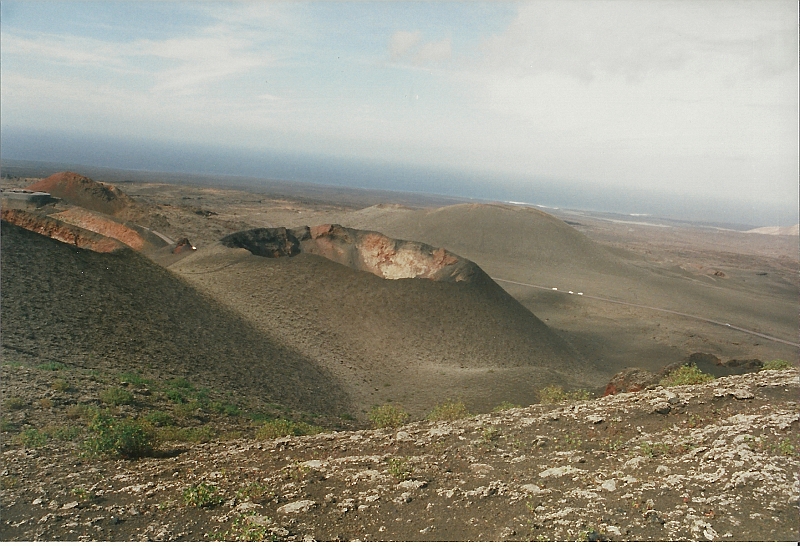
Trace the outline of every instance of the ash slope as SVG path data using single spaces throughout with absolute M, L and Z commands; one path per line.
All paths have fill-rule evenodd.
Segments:
M 129 249 L 103 254 L 77 248 L 2 222 L 2 345 L 5 359 L 48 359 L 84 367 L 125 370 L 146 370 L 166 378 L 184 376 L 221 390 L 230 389 L 263 401 L 277 402 L 297 410 L 333 414 L 350 409 L 347 397 L 335 378 L 315 364 L 249 324 L 141 255 Z
M 446 248 L 476 263 L 491 276 L 536 285 L 559 287 L 560 292 L 546 293 L 539 290 L 504 285 L 517 299 L 538 314 L 546 312 L 561 329 L 576 332 L 569 338 L 588 356 L 605 352 L 602 345 L 617 345 L 622 325 L 617 324 L 616 332 L 608 332 L 607 310 L 592 302 L 563 294 L 567 290 L 649 306 L 695 314 L 790 340 L 797 339 L 797 286 L 777 275 L 765 283 L 761 271 L 742 266 L 725 268 L 725 277 L 699 273 L 678 263 L 660 262 L 658 258 L 609 247 L 595 242 L 561 220 L 535 209 L 506 205 L 466 204 L 433 209 L 414 210 L 395 206 L 376 206 L 343 215 L 324 217 L 324 221 L 347 222 L 355 228 L 381 231 L 390 237 L 407 238 Z M 732 358 L 752 358 L 739 348 L 740 336 L 718 346 L 702 347 L 683 334 L 684 326 L 679 326 L 673 339 L 654 354 L 623 348 L 620 353 L 636 354 L 640 360 L 662 359 L 659 365 L 664 365 L 688 352 L 706 351 L 723 353 Z M 642 337 L 639 319 L 632 320 L 623 335 L 637 339 L 635 345 L 644 348 L 663 333 L 660 324 L 670 318 L 654 314 L 648 333 Z M 776 346 L 774 358 L 784 358 L 793 353 L 784 346 Z M 717 258 L 709 254 L 707 265 L 711 266 Z M 714 337 L 727 336 L 727 332 L 714 332 Z M 600 344 L 593 342 L 595 338 L 608 338 Z M 687 328 L 696 329 L 697 323 L 687 323 Z M 762 340 L 753 338 L 752 343 L 757 344 Z
M 482 412 L 506 400 L 520 404 L 534 403 L 538 389 L 553 383 L 571 387 L 596 387 L 608 379 L 589 368 L 580 356 L 562 339 L 478 269 L 468 282 L 442 282 L 412 278 L 388 280 L 369 272 L 356 270 L 308 252 L 291 257 L 269 258 L 251 254 L 248 250 L 216 244 L 197 251 L 170 268 L 202 291 L 241 314 L 263 331 L 279 337 L 296 351 L 334 374 L 363 409 L 392 400 L 419 414 L 448 398 L 461 399 L 473 410 Z

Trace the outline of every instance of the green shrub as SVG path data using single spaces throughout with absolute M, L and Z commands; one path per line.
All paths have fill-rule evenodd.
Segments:
M 29 428 L 22 431 L 16 438 L 16 442 L 28 448 L 36 448 L 45 446 L 48 442 L 48 438 L 47 434 L 34 428 Z
M 551 385 L 538 391 L 540 403 L 546 404 L 551 403 L 559 403 L 567 401 L 573 401 L 588 400 L 592 398 L 592 394 L 588 391 L 582 389 L 571 391 L 565 391 L 561 386 Z
M 409 414 L 404 411 L 401 407 L 393 404 L 387 404 L 374 407 L 369 412 L 368 417 L 374 428 L 397 428 L 405 424 L 409 418 Z
M 470 415 L 464 403 L 460 401 L 453 401 L 449 400 L 437 406 L 426 416 L 429 421 L 452 421 L 464 418 L 471 416 Z
M 0 432 L 14 432 L 19 429 L 19 425 L 17 423 L 10 421 L 5 418 L 0 418 Z
M 183 500 L 187 506 L 204 507 L 209 507 L 224 503 L 224 498 L 220 495 L 217 486 L 201 483 L 196 486 L 190 486 L 183 490 Z
M 285 419 L 277 419 L 266 423 L 256 432 L 256 439 L 269 439 L 290 436 L 298 436 L 316 434 L 323 431 L 322 427 L 315 426 L 302 422 L 296 422 Z
M 414 469 L 407 458 L 392 458 L 388 460 L 388 473 L 398 481 L 403 481 L 408 480 L 412 475 Z
M 65 364 L 57 362 L 51 362 L 53 361 L 44 363 L 38 365 L 37 368 L 48 371 L 57 371 L 62 370 L 68 368 Z
M 52 389 L 59 392 L 66 392 L 70 390 L 70 385 L 66 380 L 60 379 L 56 379 L 51 385 Z
M 163 411 L 156 410 L 150 412 L 143 418 L 146 422 L 158 427 L 167 426 L 174 424 L 174 420 L 171 415 Z
M 224 532 L 217 532 L 209 534 L 209 538 L 214 541 L 229 542 L 271 542 L 279 540 L 277 536 L 264 525 L 271 522 L 270 518 L 263 516 L 259 516 L 256 512 L 251 512 L 246 515 L 240 514 L 234 519 L 230 529 Z
M 125 372 L 119 375 L 120 382 L 124 382 L 128 383 L 132 385 L 141 386 L 146 385 L 151 383 L 151 380 L 143 378 L 136 372 Z
M 683 385 L 693 385 L 706 383 L 715 380 L 714 376 L 703 372 L 693 363 L 682 366 L 671 372 L 661 380 L 660 384 L 667 387 Z
M 183 428 L 171 427 L 166 427 L 158 429 L 157 436 L 160 441 L 172 441 L 194 443 L 204 443 L 209 441 L 216 436 L 215 432 L 208 424 L 200 427 L 187 427 Z
M 155 448 L 155 436 L 151 431 L 133 420 L 118 420 L 105 413 L 98 413 L 92 420 L 89 426 L 90 436 L 84 444 L 85 452 L 88 456 L 108 456 L 116 458 L 138 458 L 151 455 Z
M 273 494 L 267 485 L 257 482 L 253 482 L 239 489 L 236 493 L 237 500 L 242 501 L 257 501 L 262 500 Z
M 80 436 L 83 431 L 82 427 L 72 426 L 55 426 L 51 425 L 42 430 L 47 436 L 59 440 L 66 441 L 70 441 Z
M 95 405 L 89 406 L 81 404 L 74 405 L 70 405 L 66 410 L 66 417 L 73 420 L 82 419 L 88 419 L 90 418 L 99 412 L 99 408 Z
M 16 397 L 10 397 L 5 400 L 4 406 L 6 410 L 16 410 L 21 409 L 26 406 L 26 402 L 20 397 L 14 396 Z
M 492 409 L 492 413 L 501 412 L 510 409 L 516 408 L 520 408 L 522 406 L 506 401 L 504 401 Z
M 777 359 L 764 363 L 762 370 L 783 370 L 790 369 L 793 367 L 791 363 L 785 360 Z
M 168 381 L 167 382 L 168 385 L 178 389 L 187 390 L 194 390 L 194 388 L 190 382 L 185 378 L 176 378 Z
M 128 391 L 122 388 L 113 387 L 115 388 L 110 388 L 100 393 L 100 398 L 102 402 L 108 405 L 114 406 L 130 404 L 133 402 L 133 395 Z

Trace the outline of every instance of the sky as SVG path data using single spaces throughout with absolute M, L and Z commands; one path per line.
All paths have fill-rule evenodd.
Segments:
M 43 2 L 3 0 L 0 10 L 0 134 L 4 148 L 22 156 L 15 135 L 73 135 L 109 141 L 147 141 L 161 148 L 216 147 L 246 154 L 308 154 L 349 161 L 470 173 L 472 182 L 460 190 L 466 198 L 480 186 L 500 185 L 507 199 L 525 201 L 541 181 L 611 194 L 647 194 L 742 204 L 775 213 L 776 223 L 796 223 L 798 199 L 798 4 L 793 1 L 676 0 L 672 1 L 535 0 L 526 2 L 189 2 Z

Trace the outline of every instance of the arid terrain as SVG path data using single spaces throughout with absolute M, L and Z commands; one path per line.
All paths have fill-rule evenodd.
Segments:
M 2 507 L 0 538 L 7 540 L 237 540 L 242 539 L 341 540 L 795 540 L 798 535 L 798 370 L 758 371 L 764 361 L 798 362 L 798 236 L 778 231 L 749 232 L 657 219 L 538 208 L 500 203 L 457 202 L 441 197 L 243 180 L 185 179 L 100 171 L 106 186 L 77 173 L 52 175 L 23 164 L 4 170 L 2 189 L 25 188 L 58 198 L 44 205 L 4 191 L 2 235 Z M 641 385 L 633 392 L 601 397 L 613 375 L 632 367 L 655 373 L 672 364 L 695 362 L 720 380 L 691 386 Z M 97 445 L 125 424 L 138 427 L 153 442 L 144 450 Z M 404 414 L 398 422 L 381 422 L 374 411 L 382 406 Z M 445 402 L 459 411 L 430 415 Z

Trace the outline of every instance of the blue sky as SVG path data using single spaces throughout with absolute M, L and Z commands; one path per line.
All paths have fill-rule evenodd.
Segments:
M 491 173 L 493 181 L 504 174 L 523 190 L 526 177 L 568 181 L 616 191 L 672 192 L 686 197 L 738 199 L 768 208 L 797 210 L 798 160 L 798 31 L 796 2 L 668 1 L 603 2 L 599 0 L 545 2 L 412 2 L 303 3 L 289 2 L 2 2 L 2 131 L 71 131 L 100 137 L 144 139 L 160 143 L 216 145 L 246 150 L 317 154 L 350 159 Z

